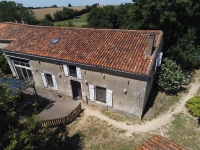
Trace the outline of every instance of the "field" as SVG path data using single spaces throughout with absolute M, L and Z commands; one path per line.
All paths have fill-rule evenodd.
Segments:
M 85 15 L 81 15 L 80 18 L 66 20 L 57 22 L 54 22 L 54 26 L 59 26 L 66 27 L 70 21 L 71 22 L 76 26 L 74 27 L 81 27 L 82 25 L 86 25 L 87 24 L 86 20 L 87 22 L 87 14 L 83 14 Z
M 36 9 L 32 9 L 32 10 L 35 14 L 36 18 L 40 20 L 44 18 L 46 14 L 51 14 L 52 18 L 53 16 L 53 15 L 58 9 L 59 11 L 63 9 L 63 7 L 59 7 L 57 8 L 48 8 Z M 78 6 L 76 7 L 69 7 L 72 9 L 77 10 L 81 10 L 85 8 L 85 6 Z

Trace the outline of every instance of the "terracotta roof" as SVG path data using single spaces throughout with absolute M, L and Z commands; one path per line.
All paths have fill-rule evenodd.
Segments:
M 26 25 L 15 23 L 8 23 L 5 27 L 0 29 L 0 40 L 12 40 L 14 41 L 3 49 L 5 50 L 20 53 L 22 53 L 51 58 L 77 63 L 89 65 L 103 68 L 108 69 L 128 72 L 138 74 L 149 75 L 149 71 L 152 65 L 152 61 L 155 57 L 157 50 L 162 38 L 162 31 L 154 30 L 156 31 L 129 30 L 101 29 L 77 28 L 69 28 L 47 27 L 38 26 Z M 149 34 L 155 34 L 154 47 L 155 45 L 156 49 L 151 57 L 145 57 L 145 50 L 147 47 L 147 41 Z M 55 38 L 61 38 L 56 44 L 49 44 Z
M 156 136 L 153 136 L 150 140 L 146 142 L 141 146 L 138 148 L 136 149 L 139 150 L 187 150 L 187 149 L 174 143 L 171 141 L 159 135 L 154 135 Z
M 8 24 L 2 23 L 0 23 L 0 29 L 6 26 Z

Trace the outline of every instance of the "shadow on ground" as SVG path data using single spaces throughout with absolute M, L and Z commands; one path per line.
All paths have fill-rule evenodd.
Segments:
M 154 104 L 156 97 L 158 94 L 158 90 L 157 85 L 154 84 L 151 91 L 148 99 L 145 107 L 143 113 L 142 118 L 149 118 L 149 116 L 151 116 L 150 108 L 152 108 Z
M 82 137 L 81 133 L 77 133 L 70 137 L 68 135 L 67 127 L 65 126 L 61 126 L 56 128 L 51 128 L 51 130 L 48 136 L 48 139 L 45 144 L 44 149 L 53 150 L 81 150 L 83 148 L 82 143 Z

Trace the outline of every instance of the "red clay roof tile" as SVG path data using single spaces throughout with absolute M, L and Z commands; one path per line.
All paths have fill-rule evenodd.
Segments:
M 160 150 L 185 150 L 187 149 L 183 147 L 177 144 L 176 144 L 169 140 L 159 135 L 156 135 L 154 136 L 146 142 L 141 146 L 136 149 L 139 150 L 143 149 L 154 150 L 156 149 Z
M 0 40 L 12 40 L 13 42 L 4 48 L 4 50 L 13 52 L 22 53 L 52 58 L 66 61 L 89 65 L 100 67 L 108 69 L 128 72 L 138 74 L 149 75 L 153 60 L 155 60 L 156 55 L 160 44 L 162 39 L 162 31 L 157 30 L 153 31 L 133 30 L 126 30 L 104 29 L 96 29 L 68 28 L 46 27 L 27 25 L 12 23 L 4 23 L 0 25 Z M 149 57 L 145 57 L 145 51 L 147 47 L 147 40 L 150 33 L 155 35 L 154 45 L 156 48 L 153 54 Z M 49 44 L 55 38 L 61 38 L 56 44 Z

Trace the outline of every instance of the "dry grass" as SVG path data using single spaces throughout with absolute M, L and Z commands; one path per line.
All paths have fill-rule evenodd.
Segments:
M 53 15 L 57 10 L 61 11 L 63 8 L 64 7 L 60 7 L 56 8 L 48 8 L 36 9 L 32 9 L 32 10 L 35 14 L 36 18 L 40 20 L 44 18 L 45 18 L 46 13 L 47 14 L 51 14 L 52 18 L 53 16 Z M 76 10 L 80 10 L 85 9 L 85 6 L 79 6 L 81 7 L 78 6 L 76 7 L 69 7 L 72 9 Z
M 132 136 L 127 136 L 126 134 L 126 130 L 122 130 L 110 125 L 105 121 L 103 121 L 95 117 L 89 116 L 89 118 L 88 116 L 84 122 L 81 117 L 79 118 L 68 126 L 69 132 L 69 136 L 72 137 L 76 134 L 78 133 L 83 136 L 82 141 L 82 149 L 85 150 L 102 150 L 106 149 L 123 150 L 133 150 L 140 146 L 152 136 L 152 134 L 140 133 L 130 135 Z
M 182 112 L 184 113 L 180 113 L 173 116 L 175 117 L 174 119 L 171 123 L 170 125 L 166 126 L 166 133 L 165 133 L 167 137 L 176 143 L 184 147 L 185 147 L 190 150 L 199 150 L 200 148 L 200 135 L 199 137 L 200 132 L 200 128 L 197 128 L 197 118 L 192 116 L 187 112 Z

